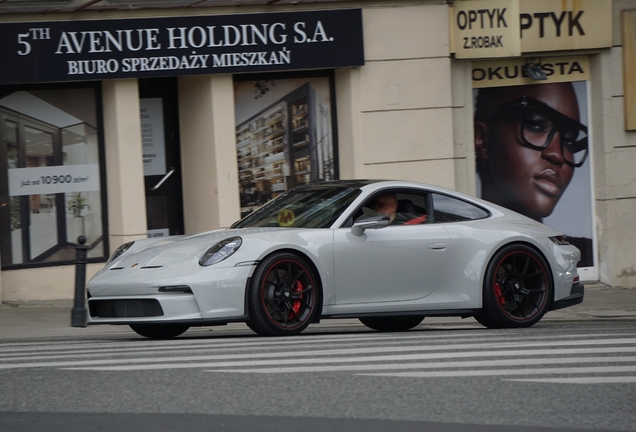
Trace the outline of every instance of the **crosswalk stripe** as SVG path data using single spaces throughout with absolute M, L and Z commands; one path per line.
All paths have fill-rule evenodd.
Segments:
M 518 335 L 525 340 L 545 340 L 560 339 L 599 338 L 634 337 L 634 334 L 601 334 L 597 333 L 549 336 L 529 336 L 522 333 L 498 332 L 478 329 L 470 332 L 452 333 L 447 332 L 431 334 L 420 332 L 414 334 L 388 335 L 381 333 L 372 333 L 348 335 L 302 335 L 282 338 L 278 337 L 260 337 L 254 336 L 216 339 L 212 338 L 159 341 L 147 340 L 128 340 L 124 342 L 101 342 L 97 343 L 90 341 L 31 343 L 15 343 L 0 344 L 0 357 L 13 356 L 15 352 L 40 351 L 67 351 L 76 353 L 78 349 L 87 350 L 101 349 L 106 353 L 111 348 L 115 348 L 119 351 L 128 349 L 133 350 L 146 349 L 150 350 L 163 349 L 174 349 L 197 348 L 208 345 L 212 348 L 223 347 L 290 345 L 301 344 L 318 344 L 326 342 L 374 341 L 381 342 L 388 341 L 395 342 L 413 340 L 434 340 L 438 339 L 455 341 L 508 340 Z M 130 344 L 133 348 L 123 347 Z
M 379 342 L 384 341 L 400 341 L 421 339 L 425 340 L 434 339 L 451 339 L 460 338 L 489 340 L 493 337 L 475 337 L 475 332 L 468 333 L 445 335 L 441 334 L 431 335 L 401 335 L 392 337 L 379 333 L 370 333 L 363 335 L 312 336 L 301 335 L 282 338 L 278 337 L 260 337 L 254 336 L 226 339 L 228 338 L 218 339 L 209 338 L 198 340 L 165 340 L 161 341 L 135 340 L 125 342 L 135 347 L 130 349 L 154 349 L 159 345 L 164 349 L 171 346 L 173 349 L 196 348 L 207 345 L 214 348 L 221 347 L 259 346 L 306 344 L 317 344 L 325 342 L 342 342 L 375 340 Z M 38 344 L 34 347 L 15 347 L 3 348 L 4 345 L 0 345 L 0 357 L 7 353 L 22 351 L 35 351 L 44 349 Z M 94 348 L 122 348 L 122 342 L 115 343 L 97 343 L 90 345 L 82 345 L 81 349 Z M 63 346 L 55 346 L 51 348 L 57 351 L 66 350 L 72 351 L 78 349 L 74 343 Z M 585 336 L 612 337 L 620 335 L 605 335 L 591 334 Z M 537 336 L 535 338 L 546 339 Z M 624 333 L 619 336 L 626 336 Z
M 133 363 L 145 363 L 195 361 L 249 358 L 284 357 L 297 357 L 386 353 L 391 353 L 421 351 L 443 351 L 460 350 L 464 352 L 471 349 L 489 349 L 522 348 L 564 346 L 593 346 L 619 344 L 636 344 L 636 338 L 620 338 L 618 339 L 610 339 L 586 341 L 514 342 L 483 343 L 473 344 L 427 345 L 399 346 L 383 346 L 367 348 L 354 348 L 315 350 L 291 351 L 270 353 L 224 354 L 201 356 L 180 356 L 159 358 L 113 359 L 31 363 L 20 363 L 0 364 L 0 369 L 30 368 L 37 367 L 57 367 Z
M 475 367 L 500 367 L 513 366 L 571 364 L 596 363 L 609 363 L 636 362 L 636 356 L 614 356 L 612 357 L 587 357 L 565 358 L 540 358 L 495 360 L 446 362 L 404 363 L 349 365 L 314 366 L 306 367 L 280 367 L 253 369 L 236 369 L 206 370 L 206 372 L 249 373 L 271 374 L 290 373 L 322 372 L 357 371 L 380 370 L 417 369 L 441 369 Z M 217 365 L 217 367 L 229 366 L 234 367 L 250 365 L 246 364 L 226 363 Z M 396 360 L 388 357 L 381 360 Z M 368 358 L 364 358 L 356 361 L 370 360 Z
M 169 354 L 176 351 L 182 354 L 198 353 L 206 351 L 212 351 L 231 348 L 236 349 L 250 350 L 262 349 L 263 347 L 284 346 L 291 345 L 287 343 L 274 344 L 268 343 L 247 343 L 218 344 L 213 346 L 199 345 L 183 345 L 174 347 L 161 345 L 149 347 L 120 347 L 116 350 L 110 349 L 92 349 L 87 352 L 78 352 L 78 348 L 51 351 L 47 350 L 41 352 L 0 354 L 0 362 L 13 362 L 29 360 L 47 360 L 71 358 L 76 360 L 97 357 L 103 358 L 103 354 L 119 356 L 132 355 L 150 355 Z M 396 339 L 368 339 L 355 338 L 346 341 L 349 348 L 358 345 L 385 344 L 388 340 L 395 343 Z M 306 345 L 314 345 L 321 342 L 323 346 L 335 345 L 343 341 L 336 339 L 323 339 L 319 341 L 310 340 L 304 341 L 297 341 L 293 344 L 296 349 Z M 460 342 L 464 341 L 471 342 L 488 341 L 493 344 L 496 340 L 504 341 L 510 339 L 493 338 L 469 337 L 465 339 L 454 339 L 453 342 Z M 605 338 L 611 335 L 596 335 L 578 335 L 578 337 L 596 337 Z M 538 336 L 529 339 L 545 339 L 564 338 L 559 336 L 544 338 Z M 421 339 L 409 338 L 417 341 Z M 85 347 L 80 346 L 83 350 Z
M 416 354 L 401 356 L 396 355 L 382 356 L 320 358 L 297 358 L 291 359 L 279 358 L 282 354 L 255 356 L 251 358 L 269 358 L 269 360 L 247 361 L 240 363 L 245 366 L 252 364 L 263 365 L 267 364 L 276 365 L 321 364 L 328 363 L 349 363 L 353 362 L 422 360 L 483 357 L 484 358 L 506 356 L 532 356 L 559 355 L 625 353 L 636 353 L 636 347 L 612 347 L 610 348 L 589 348 L 534 350 L 502 351 L 475 351 L 461 352 Z M 165 362 L 172 359 L 136 359 L 117 361 L 110 364 L 120 363 L 116 366 L 80 365 L 60 365 L 59 367 L 70 370 L 119 371 L 150 370 L 222 367 L 220 362 L 170 363 Z M 239 365 L 238 355 L 234 360 L 223 364 L 230 367 Z M 128 363 L 126 366 L 121 363 Z
M 605 377 L 586 377 L 564 378 L 550 378 L 528 379 L 503 379 L 503 381 L 531 382 L 542 383 L 574 384 L 614 384 L 612 383 L 627 384 L 636 383 L 636 376 L 607 376 Z
M 422 372 L 405 372 L 383 373 L 366 373 L 357 375 L 394 377 L 421 378 L 439 378 L 491 376 L 520 375 L 538 375 L 563 374 L 611 373 L 630 372 L 636 372 L 636 366 L 601 366 L 597 367 L 579 367 L 557 368 L 504 369 L 484 370 L 473 370 Z

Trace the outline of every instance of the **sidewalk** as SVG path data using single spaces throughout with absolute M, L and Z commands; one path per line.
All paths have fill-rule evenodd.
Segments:
M 0 341 L 35 338 L 64 337 L 97 337 L 117 334 L 135 336 L 128 326 L 112 326 L 108 325 L 81 327 L 71 327 L 71 312 L 73 305 L 72 299 L 67 301 L 34 302 L 15 304 L 0 304 Z M 636 288 L 615 288 L 602 284 L 587 284 L 585 292 L 585 300 L 581 305 L 550 312 L 542 320 L 559 321 L 618 320 L 636 320 Z M 427 317 L 423 325 L 465 325 L 478 324 L 471 318 L 463 320 L 457 317 L 441 318 Z M 339 319 L 337 320 L 324 320 L 319 324 L 312 325 L 310 329 L 329 328 L 347 326 L 362 326 L 357 319 Z M 237 331 L 248 330 L 244 323 L 235 323 L 227 326 L 202 328 L 201 331 Z

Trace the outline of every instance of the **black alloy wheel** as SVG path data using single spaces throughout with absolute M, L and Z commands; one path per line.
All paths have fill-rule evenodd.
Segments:
M 188 330 L 189 326 L 185 324 L 165 324 L 131 324 L 130 328 L 138 334 L 145 337 L 153 339 L 171 339 L 182 334 Z
M 409 316 L 401 317 L 398 316 L 394 317 L 364 317 L 359 319 L 364 325 L 374 330 L 382 332 L 399 332 L 408 330 L 413 328 L 420 324 L 425 318 L 421 316 Z
M 483 307 L 480 313 L 475 316 L 478 322 L 489 328 L 510 328 L 529 327 L 537 323 L 548 310 L 553 290 L 553 284 L 550 270 L 546 260 L 533 248 L 523 244 L 513 244 L 500 249 L 493 257 L 488 266 L 484 282 L 483 297 Z
M 280 252 L 269 256 L 261 261 L 253 276 L 249 293 L 249 320 L 247 324 L 252 330 L 261 335 L 276 336 L 296 335 L 302 332 L 312 320 L 317 308 L 318 290 L 317 282 L 312 269 L 304 259 L 294 253 Z

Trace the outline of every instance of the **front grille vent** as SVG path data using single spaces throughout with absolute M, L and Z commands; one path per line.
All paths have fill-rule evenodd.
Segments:
M 155 299 L 128 299 L 126 300 L 95 300 L 89 301 L 89 309 L 91 317 L 108 318 L 122 318 L 145 317 L 150 317 L 163 316 L 163 311 L 159 302 Z

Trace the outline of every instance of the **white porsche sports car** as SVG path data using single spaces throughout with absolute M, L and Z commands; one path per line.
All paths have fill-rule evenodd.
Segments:
M 291 189 L 228 228 L 194 235 L 139 240 L 121 245 L 88 285 L 89 324 L 127 324 L 138 334 L 153 338 L 170 338 L 180 335 L 192 326 L 222 325 L 231 322 L 243 322 L 260 335 L 294 335 L 322 319 L 352 317 L 378 331 L 404 331 L 416 326 L 427 316 L 473 316 L 486 327 L 528 327 L 538 322 L 547 311 L 582 303 L 585 288 L 579 281 L 576 265 L 581 253 L 566 241 L 562 234 L 526 217 L 487 202 L 443 188 L 413 182 L 352 180 L 320 183 Z

